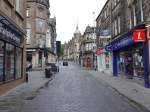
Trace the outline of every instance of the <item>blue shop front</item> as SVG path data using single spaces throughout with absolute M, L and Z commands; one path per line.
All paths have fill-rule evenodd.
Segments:
M 135 78 L 143 81 L 146 88 L 149 88 L 150 85 L 149 82 L 148 60 L 148 47 L 146 39 L 145 39 L 144 41 L 135 41 L 133 38 L 133 31 L 131 31 L 123 35 L 117 39 L 113 41 L 107 45 L 105 47 L 106 50 L 112 52 L 113 52 L 113 75 L 115 76 L 122 75 L 129 79 L 131 79 Z M 142 33 L 138 33 L 137 37 L 140 38 L 141 34 Z M 145 32 L 146 35 L 146 33 L 146 30 Z M 145 37 L 146 38 L 146 36 L 145 34 Z

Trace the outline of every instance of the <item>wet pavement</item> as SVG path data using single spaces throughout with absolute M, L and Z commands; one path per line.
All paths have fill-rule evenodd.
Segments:
M 67 67 L 60 67 L 60 73 L 58 73 L 55 77 L 49 84 L 46 88 L 41 89 L 38 95 L 33 99 L 27 101 L 22 110 L 22 112 L 145 112 L 147 111 L 142 111 L 139 107 L 132 102 L 131 102 L 124 97 L 120 95 L 113 89 L 103 82 L 100 81 L 93 77 L 91 73 L 86 70 L 84 70 L 77 66 L 73 64 L 69 64 L 69 66 Z

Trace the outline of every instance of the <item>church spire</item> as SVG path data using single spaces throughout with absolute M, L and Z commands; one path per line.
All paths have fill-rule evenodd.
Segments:
M 78 20 L 77 23 L 76 30 L 79 30 L 78 24 Z
M 78 23 L 78 20 L 77 22 L 76 31 L 73 33 L 77 34 L 80 34 Z

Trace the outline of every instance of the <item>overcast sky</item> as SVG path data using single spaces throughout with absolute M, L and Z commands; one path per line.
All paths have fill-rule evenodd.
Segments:
M 104 5 L 106 1 L 107 0 L 50 0 L 50 7 L 51 17 L 56 16 L 57 28 L 57 40 L 61 40 L 63 44 L 66 40 L 66 42 L 71 39 L 76 28 L 77 22 L 78 24 L 80 32 L 83 33 L 85 29 L 88 24 L 93 26 L 94 22 L 94 17 L 93 12 L 95 12 L 95 18 L 96 18 Z

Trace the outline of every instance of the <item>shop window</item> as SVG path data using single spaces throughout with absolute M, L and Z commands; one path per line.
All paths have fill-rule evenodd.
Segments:
M 4 44 L 1 40 L 0 43 L 0 83 L 4 82 L 3 81 L 4 71 L 3 72 L 4 65 L 3 67 L 4 57 Z
M 16 67 L 15 65 L 16 78 L 17 79 L 22 77 L 22 71 L 21 73 L 22 67 L 22 49 L 18 48 L 16 48 L 16 54 L 15 61 Z
M 14 50 L 15 52 L 14 46 L 10 44 L 6 44 L 5 58 L 5 80 L 8 81 L 15 79 L 14 78 Z
M 142 77 L 144 76 L 144 71 L 143 58 L 143 52 L 142 48 L 139 48 L 139 50 L 138 48 L 134 54 L 134 75 L 141 78 Z
M 105 64 L 107 69 L 109 69 L 109 59 L 110 61 L 109 53 L 107 51 L 105 54 Z

